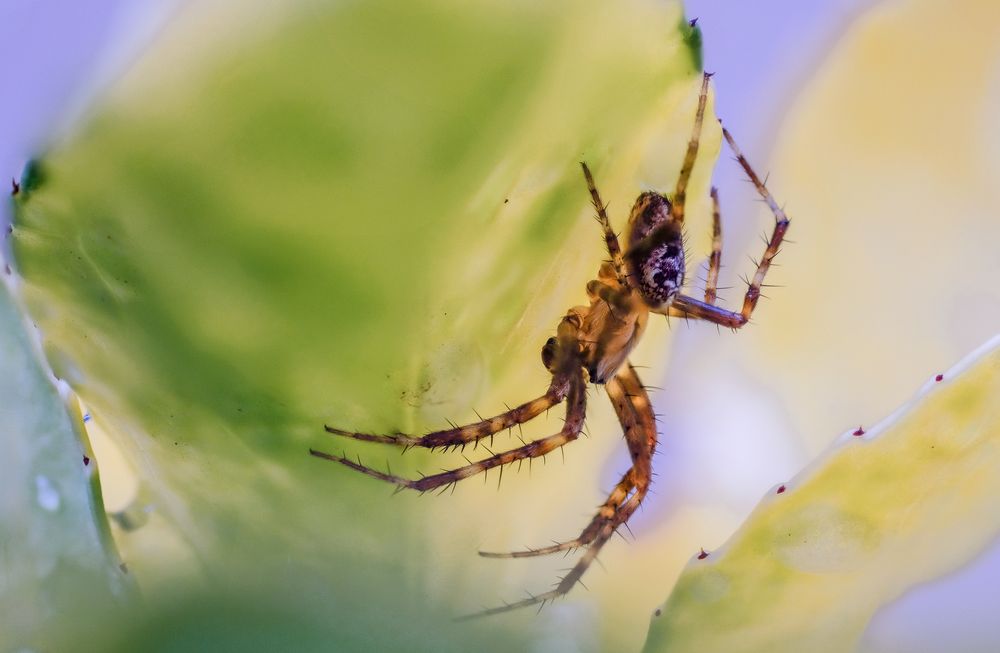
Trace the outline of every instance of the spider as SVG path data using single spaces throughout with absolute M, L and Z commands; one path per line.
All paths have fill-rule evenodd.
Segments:
M 625 436 L 632 464 L 586 527 L 576 538 L 543 547 L 508 553 L 479 552 L 486 558 L 520 558 L 586 549 L 568 573 L 551 590 L 469 616 L 483 616 L 546 603 L 568 593 L 576 585 L 612 535 L 631 518 L 646 496 L 652 477 L 652 456 L 657 443 L 657 427 L 647 391 L 627 357 L 642 336 L 650 313 L 704 320 L 736 330 L 747 324 L 759 300 L 763 280 L 783 240 L 790 221 L 740 151 L 727 129 L 722 132 L 738 161 L 775 217 L 775 226 L 745 294 L 741 311 L 732 311 L 715 305 L 722 246 L 718 192 L 712 188 L 713 240 L 703 301 L 684 294 L 685 258 L 682 233 L 687 185 L 697 155 L 711 73 L 703 74 L 693 129 L 673 195 L 643 191 L 630 212 L 624 251 L 612 226 L 588 166 L 580 163 L 610 257 L 600 266 L 597 277 L 586 285 L 590 305 L 572 307 L 542 349 L 540 358 L 553 378 L 544 394 L 492 418 L 419 436 L 360 433 L 324 426 L 328 433 L 357 440 L 428 449 L 459 448 L 528 421 L 560 403 L 566 402 L 566 421 L 559 432 L 451 470 L 413 480 L 377 470 L 343 457 L 310 448 L 310 453 L 401 488 L 422 492 L 445 488 L 471 476 L 521 460 L 542 457 L 578 439 L 584 424 L 588 383 L 604 385 Z

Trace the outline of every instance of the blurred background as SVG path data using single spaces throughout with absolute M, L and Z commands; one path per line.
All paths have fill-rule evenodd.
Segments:
M 861 0 L 714 2 L 691 0 L 684 12 L 702 28 L 705 70 L 714 72 L 715 109 L 792 218 L 791 239 L 769 281 L 775 282 L 749 328 L 736 335 L 703 325 L 674 324 L 666 347 L 643 362 L 648 383 L 665 388 L 653 398 L 665 419 L 655 492 L 631 526 L 637 540 L 606 553 L 607 575 L 655 581 L 650 594 L 666 598 L 671 583 L 692 554 L 721 546 L 764 494 L 794 476 L 840 433 L 877 422 L 907 400 L 918 387 L 996 333 L 1000 320 L 1000 258 L 995 255 L 1000 197 L 994 182 L 1000 163 L 1000 66 L 1000 10 L 993 1 Z M 94 98 L 123 72 L 177 10 L 171 3 L 63 2 L 32 3 L 0 1 L 0 57 L 8 90 L 0 107 L 0 176 L 18 178 L 26 161 L 56 135 L 70 133 Z M 860 651 L 944 651 L 960 631 L 971 650 L 992 650 L 1000 640 L 987 598 L 1000 576 L 1000 547 L 990 546 L 973 560 L 955 560 L 955 573 L 921 583 L 880 610 L 861 638 Z M 724 147 L 713 178 L 721 193 L 725 241 L 722 301 L 738 306 L 742 275 L 749 275 L 771 220 Z M 110 511 L 136 510 L 137 473 L 98 430 L 93 432 Z M 543 614 L 541 632 L 577 627 L 589 609 L 561 605 Z M 600 464 L 600 487 L 608 487 L 626 465 L 627 453 L 618 450 Z M 591 650 L 592 643 L 539 636 L 536 650 Z M 620 598 L 597 598 L 598 608 L 616 614 L 649 608 L 623 605 Z M 585 519 L 589 500 L 567 508 L 569 524 Z M 486 549 L 507 537 L 499 531 L 479 536 Z M 535 531 L 538 542 L 572 533 Z M 564 478 L 594 484 L 583 469 Z M 704 236 L 693 233 L 696 254 L 704 254 Z M 173 574 L 171 562 L 150 576 L 157 579 Z M 524 584 L 520 577 L 501 589 L 508 594 Z M 183 560 L 184 575 L 205 561 Z M 475 555 L 454 545 L 446 556 Z M 443 504 L 431 510 L 440 517 L 449 513 Z M 689 229 L 707 231 L 707 223 L 692 223 Z M 491 397 L 492 404 L 521 398 Z

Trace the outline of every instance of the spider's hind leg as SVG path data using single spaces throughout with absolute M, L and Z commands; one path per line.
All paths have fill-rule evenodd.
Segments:
M 706 304 L 714 304 L 717 297 L 718 281 L 721 265 L 722 244 L 721 215 L 717 188 L 713 187 L 711 193 L 713 209 L 712 251 L 709 260 L 709 264 L 706 278 L 704 300 Z
M 685 216 L 686 190 L 697 156 L 708 93 L 710 73 L 704 73 L 691 135 L 675 189 L 674 193 L 671 197 L 671 219 L 678 224 L 682 224 Z
M 748 323 L 760 297 L 764 279 L 779 251 L 790 222 L 765 185 L 741 152 L 727 129 L 723 128 L 723 135 L 756 189 L 775 217 L 775 224 L 770 236 L 766 241 L 765 250 L 756 268 L 753 278 L 749 281 L 743 304 L 739 312 L 724 309 L 714 305 L 714 296 L 710 302 L 706 291 L 706 301 L 701 301 L 682 294 L 677 295 L 668 310 L 667 314 L 700 319 L 736 329 L 740 328 Z

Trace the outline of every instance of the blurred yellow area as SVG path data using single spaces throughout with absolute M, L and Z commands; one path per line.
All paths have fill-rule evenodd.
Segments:
M 821 449 L 832 433 L 877 419 L 910 396 L 915 387 L 994 335 L 1000 326 L 1000 259 L 995 252 L 1000 232 L 1000 120 L 1000 4 L 986 0 L 963 0 L 945 5 L 929 0 L 883 3 L 868 13 L 845 37 L 805 87 L 780 130 L 771 167 L 776 190 L 796 218 L 794 244 L 783 253 L 783 289 L 773 291 L 778 300 L 767 306 L 768 327 L 754 331 L 761 340 L 760 354 L 749 359 L 785 399 L 795 431 L 802 434 L 811 453 Z
M 664 385 L 683 385 L 682 397 L 668 400 L 671 410 L 684 411 L 677 424 L 683 459 L 670 467 L 688 478 L 678 482 L 677 491 L 744 512 L 829 446 L 837 435 L 875 424 L 910 398 L 916 390 L 1000 331 L 1000 261 L 995 248 L 1000 236 L 1000 121 L 1000 5 L 989 0 L 963 0 L 945 5 L 931 0 L 881 2 L 859 18 L 805 83 L 776 132 L 768 184 L 793 221 L 773 283 L 754 323 L 739 337 L 688 337 L 698 351 L 686 353 Z M 986 484 L 956 493 L 950 510 L 968 520 L 968 529 L 921 514 L 924 475 L 897 480 L 912 495 L 911 518 L 927 527 L 926 541 L 940 543 L 945 534 L 954 544 L 937 548 L 911 545 L 880 560 L 885 576 L 874 585 L 892 579 L 891 590 L 874 594 L 873 586 L 843 584 L 836 600 L 822 610 L 843 604 L 845 615 L 829 615 L 844 628 L 827 639 L 829 650 L 854 650 L 868 619 L 881 605 L 907 588 L 973 561 L 999 529 Z M 677 569 L 692 552 L 692 541 L 662 541 L 658 557 L 645 566 Z M 837 553 L 822 532 L 832 524 L 820 519 L 813 530 L 814 554 L 834 564 Z M 816 612 L 804 604 L 807 613 L 788 612 L 781 624 L 807 630 Z M 762 639 L 742 638 L 746 650 L 760 650 L 769 626 L 757 623 Z M 884 509 L 875 500 L 855 506 L 861 515 Z M 712 614 L 690 627 L 713 628 L 722 615 Z M 723 544 L 695 525 L 708 550 Z M 788 650 L 816 650 L 797 639 Z M 751 244 L 741 254 L 759 255 L 760 244 Z M 875 561 L 862 558 L 845 576 Z M 745 260 L 739 253 L 728 259 L 738 269 Z M 860 604 L 864 618 L 846 616 Z M 897 461 L 888 454 L 885 470 Z M 877 477 L 879 465 L 867 470 Z

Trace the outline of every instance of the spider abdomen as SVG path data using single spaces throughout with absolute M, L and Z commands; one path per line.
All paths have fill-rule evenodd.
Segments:
M 636 269 L 637 281 L 640 293 L 650 306 L 657 307 L 667 303 L 679 292 L 684 280 L 684 253 L 679 238 L 677 242 L 670 242 L 652 248 L 644 258 L 637 262 Z
M 682 232 L 679 224 L 671 218 L 671 206 L 669 200 L 659 193 L 647 192 L 640 195 L 632 210 L 629 221 L 628 249 L 624 255 L 630 284 L 638 291 L 646 304 L 652 308 L 659 308 L 669 303 L 683 286 L 685 273 L 685 258 Z

